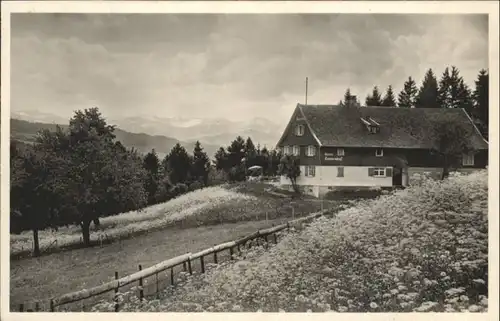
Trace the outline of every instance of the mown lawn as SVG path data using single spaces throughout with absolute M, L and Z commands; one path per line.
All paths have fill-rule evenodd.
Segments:
M 12 311 L 18 311 L 20 303 L 27 303 L 28 301 L 47 300 L 51 297 L 98 285 L 114 278 L 115 270 L 122 276 L 135 272 L 140 264 L 145 268 L 167 259 L 189 252 L 196 252 L 217 244 L 236 239 L 254 232 L 259 229 L 269 227 L 287 220 L 286 218 L 269 221 L 253 221 L 185 229 L 174 228 L 153 232 L 106 246 L 81 249 L 56 253 L 36 258 L 28 258 L 11 262 L 10 293 L 10 306 Z M 42 309 L 48 310 L 48 301 L 41 302 Z M 30 306 L 26 305 L 25 310 Z

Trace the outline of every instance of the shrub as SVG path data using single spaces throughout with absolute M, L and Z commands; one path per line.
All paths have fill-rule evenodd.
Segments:
M 334 218 L 321 217 L 303 231 L 285 236 L 280 243 L 266 252 L 251 253 L 236 264 L 217 267 L 204 275 L 188 279 L 184 285 L 153 304 L 129 305 L 125 310 L 164 311 L 309 311 L 395 312 L 426 311 L 442 312 L 465 311 L 475 312 L 487 310 L 488 276 L 487 172 L 483 171 L 467 175 L 453 175 L 444 181 L 424 180 L 421 184 L 371 200 L 357 201 L 354 206 L 342 211 Z
M 199 181 L 195 181 L 190 184 L 189 185 L 189 191 L 194 191 L 200 189 L 204 187 L 203 183 Z
M 182 183 L 177 183 L 179 184 L 175 184 L 169 191 L 172 197 L 176 197 L 180 195 L 184 194 L 188 192 L 189 188 L 186 184 Z
M 245 173 L 245 169 L 243 165 L 238 165 L 240 166 L 235 166 L 231 168 L 230 169 L 228 173 L 229 179 L 230 181 L 234 182 L 241 181 L 245 181 L 246 179 Z

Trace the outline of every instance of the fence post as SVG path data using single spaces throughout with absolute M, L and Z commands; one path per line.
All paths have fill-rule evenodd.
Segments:
M 290 231 L 290 225 L 288 221 L 287 224 L 287 231 Z
M 204 257 L 202 256 L 200 256 L 201 272 L 201 273 L 205 273 Z
M 142 303 L 142 301 L 144 297 L 143 284 L 143 280 L 142 276 L 139 280 L 139 288 L 140 286 L 139 293 L 139 298 Z M 139 271 L 143 270 L 142 269 L 142 265 L 139 265 Z
M 295 214 L 294 208 L 292 204 L 292 220 L 294 220 Z
M 276 245 L 277 243 L 277 234 L 275 233 L 273 234 L 274 242 Z
M 190 258 L 188 258 L 188 267 L 190 275 L 192 275 L 192 267 Z
M 217 264 L 218 264 L 217 255 L 217 251 L 214 251 L 214 263 Z
M 35 305 L 35 312 L 39 312 L 40 310 L 39 302 L 36 302 Z
M 24 305 L 22 302 L 19 306 L 19 312 L 24 312 Z
M 229 248 L 230 252 L 230 259 L 233 260 L 234 258 L 233 259 L 233 254 L 234 250 L 233 252 L 233 247 L 231 247 Z
M 50 301 L 50 312 L 54 312 L 54 302 L 52 298 Z
M 173 267 L 171 267 L 170 270 L 170 278 L 171 284 L 173 287 L 174 283 L 174 274 Z
M 185 260 L 183 263 L 183 271 L 186 272 L 187 270 L 187 266 Z
M 156 287 L 156 293 L 158 297 L 159 291 L 159 282 L 158 277 L 158 273 L 159 272 L 155 273 Z
M 117 284 L 117 287 L 115 289 L 115 312 L 118 312 L 119 308 L 118 295 L 119 288 Z M 115 280 L 118 280 L 119 276 L 118 278 L 118 273 L 119 272 L 115 271 Z

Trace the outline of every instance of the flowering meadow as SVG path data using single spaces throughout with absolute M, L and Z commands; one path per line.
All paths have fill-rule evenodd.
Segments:
M 134 211 L 113 216 L 105 217 L 100 220 L 100 228 L 91 232 L 91 239 L 96 240 L 108 238 L 113 239 L 124 237 L 140 232 L 153 230 L 171 226 L 180 222 L 188 222 L 193 219 L 199 225 L 208 220 L 205 216 L 211 213 L 232 213 L 231 209 L 237 210 L 247 208 L 252 204 L 258 203 L 256 197 L 228 190 L 222 187 L 209 187 L 184 194 L 167 202 L 151 206 L 139 211 Z M 42 251 L 57 241 L 56 246 L 61 247 L 81 243 L 81 231 L 79 226 L 72 226 L 57 229 L 59 231 L 45 230 L 39 232 L 40 244 Z M 32 248 L 32 234 L 29 230 L 18 235 L 11 234 L 11 254 L 23 252 L 30 252 Z
M 186 311 L 303 312 L 307 311 L 320 312 L 482 312 L 488 309 L 488 201 L 487 170 L 467 175 L 454 174 L 442 182 L 423 178 L 412 187 L 382 196 L 374 200 L 358 201 L 356 205 L 341 211 L 334 218 L 320 217 L 303 230 L 285 233 L 280 242 L 266 251 L 259 247 L 246 251 L 238 261 L 210 267 L 207 273 L 190 276 L 183 274 L 179 277 L 183 284 L 165 291 L 159 299 L 140 302 L 136 299 L 122 301 L 121 311 Z M 94 311 L 113 309 L 113 303 L 95 305 Z

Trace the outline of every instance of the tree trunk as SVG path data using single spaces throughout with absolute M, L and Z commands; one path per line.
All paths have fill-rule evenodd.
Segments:
M 38 229 L 33 229 L 33 256 L 35 257 L 39 257 L 40 255 L 39 238 L 38 233 Z
M 441 180 L 444 180 L 448 175 L 449 170 L 449 166 L 448 161 L 446 156 L 444 156 L 443 167 L 442 175 L 441 176 Z
M 296 179 L 292 178 L 291 177 L 292 186 L 296 194 L 299 194 L 299 189 L 297 184 Z
M 81 227 L 82 227 L 83 241 L 86 246 L 90 246 L 90 224 L 91 220 L 82 222 Z

